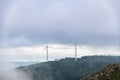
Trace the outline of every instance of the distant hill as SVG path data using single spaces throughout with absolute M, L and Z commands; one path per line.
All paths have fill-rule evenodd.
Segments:
M 99 72 L 96 73 L 88 76 L 83 79 L 84 80 L 120 80 L 120 64 L 111 64 L 113 65 L 109 65 L 105 68 Z
M 17 68 L 19 70 L 23 71 L 29 75 L 33 80 L 78 80 L 82 79 L 86 76 L 90 74 L 92 74 L 96 72 L 97 72 L 105 67 L 109 64 L 120 63 L 120 57 L 116 56 L 84 56 L 86 57 L 79 58 L 78 61 L 74 61 L 74 58 L 69 58 L 61 59 L 57 61 L 51 61 L 37 64 L 28 66 L 25 66 Z
M 25 61 L 27 62 L 22 61 L 18 61 L 14 62 L 16 61 L 12 62 L 13 61 L 9 62 L 7 62 L 14 65 L 15 67 L 26 66 L 34 64 L 40 63 L 40 61 Z

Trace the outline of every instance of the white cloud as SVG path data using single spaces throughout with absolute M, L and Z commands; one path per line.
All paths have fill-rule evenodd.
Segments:
M 3 56 L 2 54 L 1 58 L 6 59 L 8 60 L 6 61 L 46 61 L 46 50 L 44 50 L 45 46 L 43 45 L 39 46 L 41 45 L 38 45 L 29 47 L 24 47 L 12 48 L 0 49 L 1 52 L 2 50 Z M 120 52 L 119 48 L 115 47 L 107 47 L 109 46 L 103 47 L 99 47 L 97 48 L 89 46 L 85 46 L 81 45 L 82 46 L 77 48 L 78 56 L 79 58 L 83 56 L 90 55 L 111 55 L 118 56 Z M 74 57 L 74 46 L 68 45 L 54 44 L 50 44 L 48 45 L 52 47 L 53 48 L 49 48 L 49 60 L 59 59 L 61 58 L 70 57 Z M 2 57 L 5 56 L 4 58 Z

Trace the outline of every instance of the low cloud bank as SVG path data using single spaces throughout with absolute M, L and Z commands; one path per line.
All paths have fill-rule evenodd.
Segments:
M 1 61 L 0 64 L 1 64 L 0 67 L 0 80 L 31 80 L 29 76 L 23 72 L 19 71 L 15 69 L 14 70 L 14 65 L 11 64 L 4 61 Z

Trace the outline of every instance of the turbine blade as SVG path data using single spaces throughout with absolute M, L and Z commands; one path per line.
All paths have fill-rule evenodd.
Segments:
M 73 43 L 69 45 L 72 47 L 75 46 L 76 43 Z
M 48 46 L 44 47 L 43 51 L 45 51 L 47 47 Z
M 78 45 L 79 48 L 83 48 L 82 47 Z
M 49 48 L 53 48 L 55 47 L 49 46 L 47 47 Z

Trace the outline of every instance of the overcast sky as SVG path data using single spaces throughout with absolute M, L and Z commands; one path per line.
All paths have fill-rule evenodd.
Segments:
M 65 44 L 63 45 L 77 43 L 80 45 L 95 46 L 118 46 L 120 42 L 120 36 L 119 38 L 120 32 L 119 33 L 120 21 L 120 4 L 119 6 L 120 1 L 118 0 L 68 0 L 0 0 L 0 41 L 1 47 L 17 48 L 22 47 L 29 47 L 37 45 L 45 44 L 47 41 L 47 43 L 58 44 Z
M 0 22 L 2 27 L 0 27 L 3 33 L 4 34 L 0 37 L 5 37 L 0 39 L 7 39 L 7 43 L 11 46 L 24 46 L 40 44 L 45 42 L 54 43 L 66 43 L 68 44 L 77 42 L 78 43 L 88 45 L 111 45 L 118 44 L 119 38 L 119 24 L 120 16 L 119 11 L 120 7 L 118 3 L 120 2 L 120 1 L 116 0 L 112 1 L 112 0 L 65 0 L 53 0 L 49 1 L 37 0 L 1 0 L 0 3 Z

